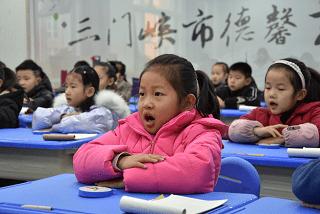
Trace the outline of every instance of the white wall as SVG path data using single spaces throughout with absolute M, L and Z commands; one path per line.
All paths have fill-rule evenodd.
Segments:
M 0 61 L 4 62 L 7 66 L 13 70 L 24 60 L 30 57 L 28 45 L 29 44 L 28 31 L 27 27 L 29 22 L 27 16 L 27 8 L 28 3 L 27 0 L 1 0 L 0 3 Z

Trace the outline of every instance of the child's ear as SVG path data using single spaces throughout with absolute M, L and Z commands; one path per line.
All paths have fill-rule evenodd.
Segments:
M 86 94 L 88 98 L 93 96 L 95 92 L 94 86 L 93 88 L 92 86 L 88 88 L 87 87 Z
M 114 81 L 115 82 L 113 77 L 108 79 L 108 84 L 107 82 L 108 86 L 110 86 L 114 85 Z
M 1 80 L 0 78 L 0 88 L 2 86 L 3 82 L 2 78 Z
M 41 81 L 43 79 L 40 77 L 36 77 L 36 81 L 38 85 Z
M 181 112 L 185 111 L 189 111 L 193 109 L 195 105 L 196 101 L 196 97 L 192 94 L 188 94 L 186 98 L 185 99 L 182 104 L 183 104 L 183 106 Z
M 252 79 L 253 78 L 249 77 L 245 79 L 245 85 L 247 86 L 251 84 L 252 80 Z
M 297 100 L 299 101 L 304 99 L 307 94 L 307 90 L 305 89 L 300 90 L 297 94 Z

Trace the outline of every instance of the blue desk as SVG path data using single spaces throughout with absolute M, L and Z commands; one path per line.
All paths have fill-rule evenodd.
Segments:
M 286 214 L 319 214 L 320 210 L 318 210 L 301 206 L 301 202 L 283 199 L 269 197 L 265 197 L 255 201 L 229 213 L 244 214 L 255 214 L 259 213 L 268 214 L 273 214 L 277 213 Z
M 222 151 L 222 158 L 234 156 L 240 157 L 248 161 L 255 166 L 259 174 L 261 182 L 261 197 L 274 197 L 287 199 L 294 200 L 298 200 L 292 192 L 292 175 L 296 168 L 302 164 L 306 163 L 312 159 L 305 158 L 292 158 L 287 155 L 287 148 L 283 147 L 276 149 L 267 149 L 259 147 L 256 145 L 245 144 L 241 144 L 230 142 L 226 140 L 222 140 L 225 147 Z M 231 153 L 259 154 L 262 154 L 263 156 L 250 155 L 230 154 Z
M 132 113 L 134 113 L 138 111 L 138 106 L 134 104 L 129 104 L 129 108 Z
M 229 109 L 220 109 L 220 119 L 224 124 L 229 125 L 232 121 L 241 117 L 242 116 L 247 114 L 251 112 L 250 110 L 246 111 L 248 110 Z
M 89 138 L 73 141 L 45 141 L 41 134 L 33 134 L 32 129 L 28 128 L 19 128 L 15 129 L 0 129 L 0 178 L 23 180 L 34 180 L 64 173 L 73 173 L 73 155 L 81 145 L 95 139 L 93 138 Z M 97 135 L 101 136 L 102 134 Z
M 230 109 L 221 109 L 220 111 L 220 115 L 224 117 L 236 117 L 238 118 L 251 112 L 251 110 L 246 110 Z
M 265 102 L 261 101 L 260 103 L 261 107 L 263 107 L 267 108 L 267 104 Z
M 159 196 L 161 194 L 134 193 L 130 193 L 123 190 L 115 190 L 115 192 L 112 196 L 104 198 L 85 198 L 78 195 L 78 188 L 86 185 L 78 182 L 73 174 L 64 174 L 31 182 L 0 188 L 0 213 L 28 213 L 51 213 L 122 213 L 119 207 L 119 203 L 122 196 L 126 195 L 127 196 L 150 200 Z M 200 199 L 217 200 L 228 199 L 228 202 L 216 209 L 209 213 L 224 213 L 239 208 L 257 200 L 256 196 L 249 194 L 221 193 L 222 192 L 210 192 L 212 193 L 185 195 L 186 196 Z M 27 208 L 21 208 L 20 205 L 29 205 L 48 206 L 54 209 L 50 211 L 45 211 Z M 165 193 L 165 197 L 169 196 Z
M 32 126 L 32 114 L 20 114 L 18 118 L 19 122 L 19 127 L 27 128 L 31 128 Z

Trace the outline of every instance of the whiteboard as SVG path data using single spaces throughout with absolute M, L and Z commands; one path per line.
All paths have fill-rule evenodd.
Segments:
M 281 58 L 293 57 L 303 61 L 306 65 L 320 71 L 320 4 L 318 0 L 301 1 L 297 0 L 244 0 L 240 1 L 228 0 L 127 0 L 33 0 L 30 5 L 32 14 L 30 17 L 34 34 L 32 38 L 32 56 L 48 75 L 54 87 L 58 87 L 60 83 L 60 70 L 71 70 L 75 62 L 79 60 L 85 60 L 92 65 L 92 56 L 99 56 L 102 61 L 111 60 L 119 60 L 126 64 L 128 81 L 132 81 L 132 77 L 138 77 L 143 69 L 146 62 L 160 54 L 169 53 L 176 54 L 189 60 L 194 66 L 210 75 L 212 65 L 218 61 L 226 62 L 229 66 L 236 62 L 247 62 L 253 68 L 253 76 L 261 90 L 264 86 L 264 79 L 267 69 L 272 62 Z

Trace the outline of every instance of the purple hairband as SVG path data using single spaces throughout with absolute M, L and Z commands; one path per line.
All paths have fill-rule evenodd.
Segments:
M 285 60 L 279 60 L 277 61 L 276 61 L 272 64 L 280 63 L 290 66 L 292 69 L 296 71 L 296 72 L 299 76 L 301 80 L 303 89 L 305 89 L 305 80 L 304 76 L 299 67 L 299 65 L 298 67 L 295 63 Z

